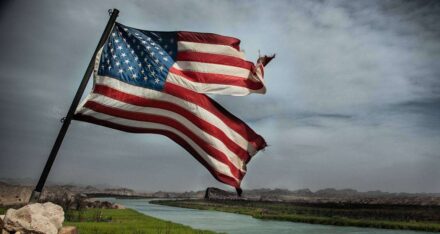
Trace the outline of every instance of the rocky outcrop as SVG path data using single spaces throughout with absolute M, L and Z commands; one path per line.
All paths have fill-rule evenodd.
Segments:
M 206 190 L 205 195 L 205 199 L 222 199 L 220 200 L 227 199 L 238 199 L 238 197 L 236 194 L 236 193 L 226 191 L 213 187 L 208 187 Z
M 4 224 L 2 228 L 9 232 L 19 232 L 40 234 L 57 234 L 60 229 L 62 228 L 62 224 L 64 220 L 64 213 L 63 209 L 59 206 L 49 202 L 43 204 L 39 203 L 30 204 L 16 210 L 14 209 L 8 209 L 3 220 Z

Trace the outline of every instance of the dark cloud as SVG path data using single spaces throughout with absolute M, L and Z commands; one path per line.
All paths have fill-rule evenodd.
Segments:
M 235 115 L 245 120 L 270 143 L 270 147 L 252 160 L 244 184 L 245 188 L 270 187 L 299 188 L 350 187 L 362 190 L 380 189 L 390 191 L 425 192 L 440 192 L 439 176 L 440 108 L 440 29 L 440 4 L 436 1 L 250 1 L 239 2 L 219 1 L 134 1 L 0 1 L 0 26 L 4 32 L 0 38 L 0 99 L 2 114 L 0 125 L 1 142 L 0 177 L 25 178 L 38 177 L 61 124 L 59 120 L 66 112 L 108 18 L 107 9 L 115 7 L 121 10 L 119 21 L 130 26 L 154 30 L 187 30 L 212 32 L 239 37 L 249 59 L 254 60 L 261 53 L 277 52 L 277 58 L 266 69 L 267 95 L 253 95 L 245 97 L 213 97 Z M 175 190 L 202 189 L 208 186 L 224 186 L 214 180 L 207 171 L 178 146 L 162 136 L 129 134 L 84 123 L 73 121 L 50 176 L 50 180 L 63 183 L 104 184 L 124 186 L 145 190 Z

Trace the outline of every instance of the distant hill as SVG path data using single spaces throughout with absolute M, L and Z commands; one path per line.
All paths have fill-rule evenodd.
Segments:
M 239 199 L 271 201 L 300 202 L 325 203 L 350 203 L 373 204 L 391 204 L 440 205 L 440 194 L 428 193 L 393 193 L 378 191 L 359 192 L 353 189 L 339 189 L 329 188 L 318 190 L 313 192 L 309 189 L 292 190 L 284 189 L 272 189 L 262 188 L 260 189 L 243 190 L 243 196 Z M 42 195 L 43 199 L 63 196 L 66 197 L 73 197 L 78 194 L 82 194 L 89 197 L 113 197 L 136 198 L 201 198 L 206 197 L 212 199 L 237 199 L 235 192 L 226 191 L 216 188 L 209 188 L 205 191 L 169 192 L 162 191 L 146 193 L 127 188 L 112 188 L 101 186 L 58 185 L 49 184 L 45 189 Z M 0 205 L 11 205 L 25 203 L 28 199 L 34 186 L 29 184 L 29 180 L 4 180 L 0 179 Z
M 408 193 L 392 193 L 377 191 L 359 192 L 352 189 L 341 189 L 327 188 L 313 192 L 309 189 L 303 189 L 291 191 L 286 189 L 256 189 L 243 191 L 243 197 L 239 199 L 234 192 L 223 191 L 223 190 L 217 188 L 208 188 L 205 194 L 205 198 L 210 199 L 237 199 L 282 202 L 307 203 L 335 203 L 358 204 L 365 204 L 406 205 L 415 205 L 440 206 L 440 194 L 416 193 L 412 194 Z

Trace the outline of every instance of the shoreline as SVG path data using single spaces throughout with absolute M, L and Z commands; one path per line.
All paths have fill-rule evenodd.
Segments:
M 423 207 L 416 207 L 409 211 L 404 207 L 385 208 L 387 209 L 343 206 L 343 204 L 338 204 L 340 207 L 322 207 L 318 204 L 300 205 L 289 203 L 266 202 L 235 200 L 202 200 L 158 200 L 152 201 L 149 203 L 184 208 L 204 210 L 210 210 L 248 215 L 256 219 L 283 221 L 340 226 L 350 226 L 368 228 L 423 231 L 432 232 L 440 232 L 440 221 L 427 221 L 422 218 L 432 211 L 434 215 L 440 211 L 440 207 L 431 208 Z M 396 218 L 400 216 L 404 217 L 407 212 L 417 212 L 420 217 L 415 216 L 413 220 L 408 221 Z M 370 217 L 365 216 L 366 212 Z
M 70 210 L 65 213 L 66 218 L 62 225 L 67 226 L 74 226 L 78 229 L 78 233 L 84 234 L 107 233 L 122 233 L 126 234 L 137 233 L 163 233 L 208 234 L 214 234 L 217 232 L 193 228 L 189 226 L 161 219 L 147 215 L 130 208 L 120 209 L 91 208 L 80 211 L 74 210 Z M 6 207 L 0 207 L 0 215 L 3 215 L 7 209 Z

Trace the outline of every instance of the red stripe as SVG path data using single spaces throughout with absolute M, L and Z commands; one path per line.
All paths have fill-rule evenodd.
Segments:
M 213 44 L 225 45 L 230 46 L 236 49 L 236 50 L 240 50 L 239 46 L 240 42 L 240 40 L 236 38 L 210 33 L 201 33 L 191 32 L 179 31 L 181 32 L 177 32 L 177 35 L 178 41 L 185 41 L 202 43 Z
M 169 102 L 150 99 L 145 98 L 126 93 L 120 91 L 107 86 L 96 84 L 93 92 L 99 94 L 103 95 L 116 100 L 138 106 L 147 107 L 151 107 L 158 108 L 175 112 L 184 117 L 204 131 L 223 142 L 226 146 L 229 149 L 236 154 L 244 161 L 248 161 L 250 157 L 249 153 L 238 145 L 232 140 L 220 129 L 214 125 L 199 117 L 191 112 L 180 106 Z
M 195 134 L 189 129 L 177 121 L 173 119 L 167 117 L 156 115 L 137 112 L 129 111 L 103 105 L 99 103 L 92 101 L 86 101 L 88 102 L 83 106 L 97 112 L 125 119 L 147 122 L 162 124 L 173 128 L 184 134 L 191 139 L 205 151 L 205 152 L 221 162 L 222 162 L 228 166 L 233 176 L 240 179 L 244 176 L 244 173 L 234 166 L 225 154 L 221 151 L 215 148 L 206 142 L 201 138 Z
M 158 134 L 166 136 L 174 141 L 190 153 L 194 157 L 203 165 L 207 168 L 210 173 L 219 181 L 237 188 L 241 185 L 233 178 L 229 176 L 223 174 L 217 171 L 213 168 L 199 155 L 195 149 L 182 138 L 172 132 L 164 130 L 152 129 L 144 128 L 130 127 L 110 122 L 110 121 L 101 120 L 90 116 L 80 115 L 75 115 L 74 119 L 92 123 L 111 128 L 127 132 L 138 133 L 149 133 Z
M 262 137 L 254 132 L 248 125 L 235 116 L 229 112 L 216 102 L 210 98 L 206 95 L 198 93 L 168 82 L 167 81 L 162 92 L 166 93 L 195 104 L 207 110 L 216 116 L 232 129 L 239 134 L 253 145 L 258 150 L 262 149 L 266 147 L 266 143 Z
M 195 72 L 196 71 L 182 70 L 176 69 L 175 67 L 171 67 L 169 71 L 170 72 L 180 76 L 190 81 L 194 82 L 210 84 L 215 84 L 228 85 L 246 88 L 253 90 L 259 90 L 264 87 L 263 83 L 254 81 L 250 79 L 245 79 L 245 78 L 227 75 L 211 73 Z
M 179 52 L 177 55 L 177 61 L 190 61 L 217 64 L 232 66 L 243 68 L 252 71 L 254 70 L 254 64 L 251 62 L 238 58 L 230 56 L 217 54 L 206 53 L 190 51 L 182 51 L 184 52 Z

